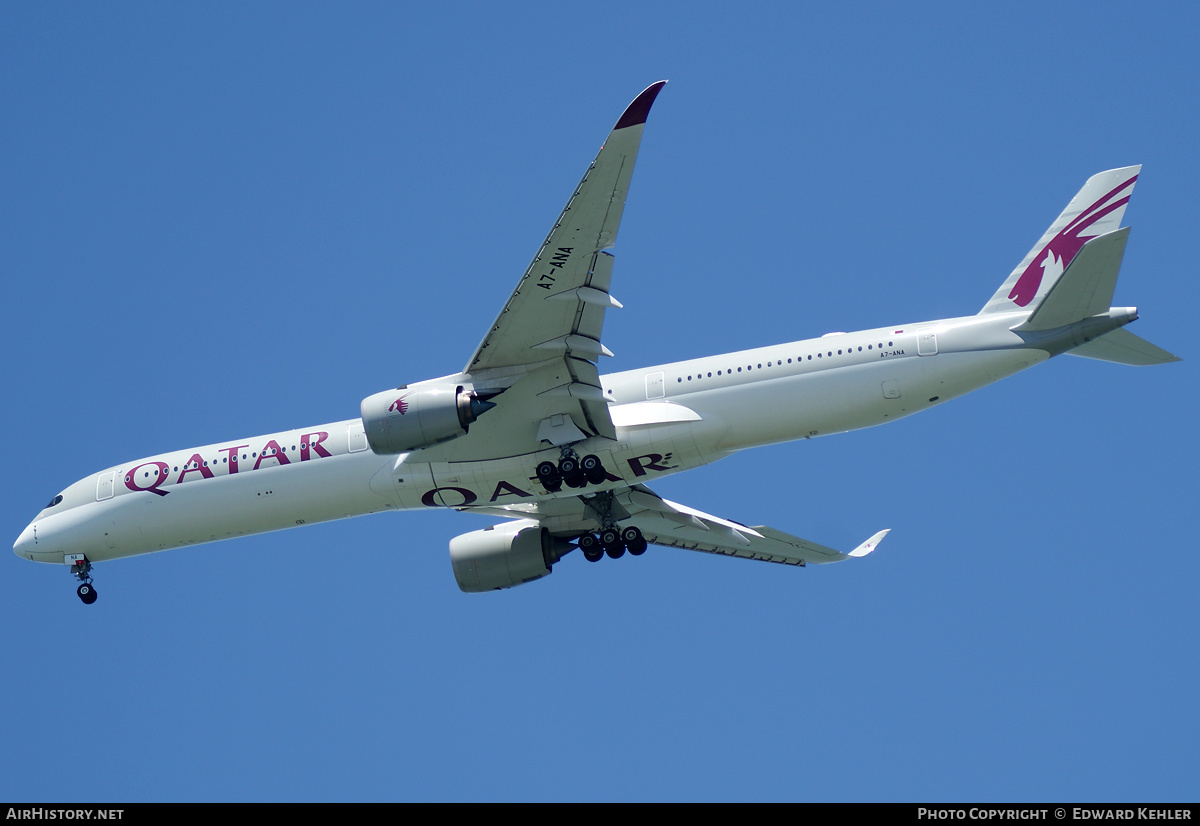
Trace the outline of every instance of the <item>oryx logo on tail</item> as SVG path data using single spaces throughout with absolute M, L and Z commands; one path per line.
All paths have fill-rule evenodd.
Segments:
M 1107 193 L 1081 212 L 1044 246 L 1033 259 L 1017 281 L 1008 296 L 1018 306 L 1026 308 L 1035 297 L 1045 277 L 1049 277 L 1052 284 L 1062 274 L 1086 241 L 1101 233 L 1094 231 L 1088 232 L 1097 222 L 1114 211 L 1121 209 L 1129 202 L 1132 188 L 1138 177 L 1136 174 Z

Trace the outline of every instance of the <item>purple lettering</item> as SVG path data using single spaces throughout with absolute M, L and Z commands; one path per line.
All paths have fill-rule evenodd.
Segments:
M 503 495 L 513 495 L 523 497 L 530 497 L 532 494 L 518 488 L 503 480 L 498 482 L 491 498 L 489 501 L 494 502 Z
M 234 474 L 238 472 L 238 451 L 242 448 L 250 446 L 248 445 L 239 445 L 235 447 L 223 448 L 219 451 L 227 453 L 227 456 L 230 474 Z
M 467 489 L 451 486 L 446 487 L 437 487 L 425 493 L 422 497 L 422 503 L 427 507 L 436 507 L 440 506 L 449 507 L 462 507 L 467 506 L 475 502 L 478 498 L 475 493 Z M 449 504 L 445 502 L 439 494 L 442 491 L 455 491 L 463 498 L 463 502 L 456 504 Z
M 204 464 L 204 460 L 201 455 L 197 453 L 192 456 L 185 464 L 179 476 L 177 482 L 182 482 L 188 472 L 198 472 L 206 479 L 213 478 L 214 475 L 210 469 Z
M 169 467 L 166 463 L 159 461 L 151 461 L 139 465 L 133 468 L 125 474 L 124 481 L 127 488 L 132 491 L 149 491 L 161 496 L 167 495 L 169 491 L 159 490 L 160 486 L 166 482 Z M 147 486 L 139 486 L 137 472 L 143 467 L 155 466 L 152 483 Z
M 255 463 L 253 469 L 256 471 L 264 460 L 273 459 L 279 462 L 280 465 L 286 465 L 290 463 L 285 453 L 276 441 L 272 439 L 264 446 Z
M 641 477 L 647 475 L 648 470 L 663 472 L 673 469 L 676 466 L 663 465 L 658 463 L 670 460 L 671 454 L 663 455 L 653 453 L 645 455 L 631 458 L 627 460 L 631 469 L 635 476 Z
M 327 439 L 329 434 L 326 432 L 316 432 L 305 434 L 301 437 L 300 454 L 300 458 L 301 462 L 310 460 L 310 450 L 315 452 L 318 456 L 325 457 L 330 457 L 333 455 L 321 444 Z

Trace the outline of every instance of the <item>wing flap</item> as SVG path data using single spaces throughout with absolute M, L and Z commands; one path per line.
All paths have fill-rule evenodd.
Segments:
M 584 430 L 612 440 L 616 439 L 615 427 L 609 414 L 600 380 L 597 365 L 585 359 L 568 357 L 566 360 L 573 379 L 569 392 L 572 397 L 577 399 L 586 423 Z
M 574 332 L 581 336 L 600 341 L 606 309 L 610 307 L 617 307 L 621 305 L 609 294 L 615 259 L 610 253 L 604 252 L 598 254 L 591 274 L 590 289 L 597 291 L 610 299 L 603 306 L 584 299 L 578 313 L 578 317 L 574 325 Z

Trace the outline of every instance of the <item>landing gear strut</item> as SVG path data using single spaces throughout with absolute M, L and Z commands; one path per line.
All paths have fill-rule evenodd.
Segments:
M 97 593 L 92 584 L 92 579 L 90 575 L 91 563 L 84 555 L 72 562 L 70 571 L 81 583 L 77 589 L 77 594 L 84 604 L 93 604 L 97 598 Z
M 617 525 L 617 518 L 628 518 L 629 514 L 622 509 L 616 508 L 613 493 L 609 491 L 592 494 L 585 494 L 583 499 L 594 518 L 602 525 L 599 533 L 586 533 L 578 538 L 578 543 L 588 561 L 597 562 L 606 555 L 614 559 L 621 558 L 627 551 L 632 555 L 641 555 L 647 548 L 647 542 L 640 529 L 632 525 L 620 529 Z

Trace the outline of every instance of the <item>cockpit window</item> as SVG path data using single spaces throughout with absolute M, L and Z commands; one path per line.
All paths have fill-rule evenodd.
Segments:
M 49 508 L 53 507 L 59 504 L 63 501 L 63 495 L 59 494 L 54 497 L 49 503 L 46 507 Z

